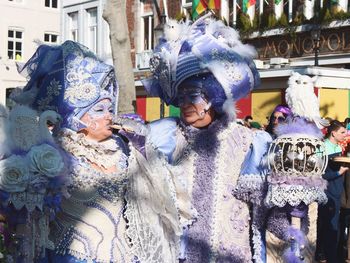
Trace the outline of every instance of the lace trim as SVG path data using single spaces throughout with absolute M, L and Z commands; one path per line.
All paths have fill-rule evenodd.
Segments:
M 75 162 L 71 171 L 71 183 L 69 187 L 70 190 L 81 189 L 86 189 L 96 187 L 100 195 L 111 202 L 117 202 L 123 195 L 125 191 L 125 187 L 128 182 L 128 176 L 126 172 L 126 163 L 128 158 L 114 140 L 109 140 L 104 143 L 99 143 L 86 140 L 85 136 L 64 128 L 61 135 L 58 139 L 64 149 L 75 157 L 72 161 Z M 90 161 L 102 166 L 102 162 L 104 163 L 103 167 L 107 168 L 113 166 L 117 166 L 117 171 L 113 173 L 104 173 L 97 170 L 92 167 L 89 161 Z
M 17 250 L 17 255 L 19 254 L 23 261 L 21 262 L 35 262 L 36 259 L 44 258 L 46 248 L 47 249 L 54 249 L 54 245 L 52 241 L 48 238 L 49 228 L 49 215 L 45 212 L 36 210 L 29 214 L 27 214 L 24 224 L 17 224 L 13 232 L 12 232 L 16 238 L 19 242 L 16 247 L 12 247 Z M 10 260 L 5 262 L 11 262 Z
M 218 157 L 216 161 L 217 172 L 214 178 L 214 206 L 217 210 L 220 207 L 220 196 L 226 195 L 227 189 L 225 189 L 223 184 L 225 180 L 230 180 L 233 187 L 238 179 L 239 175 L 240 168 L 245 156 L 243 154 L 235 155 L 239 157 L 231 162 L 227 162 L 227 153 L 230 152 L 230 146 L 227 142 L 228 138 L 233 135 L 232 134 L 235 129 L 240 129 L 240 132 L 236 134 L 238 134 L 243 142 L 243 149 L 238 149 L 245 153 L 248 151 L 250 143 L 249 138 L 249 134 L 234 122 L 229 122 L 227 128 L 220 132 L 218 136 L 219 142 L 219 148 Z M 212 246 L 215 251 L 220 251 L 221 244 L 223 244 L 223 237 L 219 236 L 218 237 L 220 225 L 214 225 L 211 240 Z M 242 262 L 250 262 L 245 253 L 251 253 L 248 246 L 246 250 L 242 247 L 238 248 L 233 247 L 231 252 L 242 260 Z M 213 218 L 213 223 L 218 221 L 219 212 L 217 211 L 215 212 Z M 239 222 L 235 222 L 241 232 L 245 231 L 244 226 L 240 226 Z M 229 175 L 227 171 L 232 171 Z M 242 201 L 236 200 L 240 203 Z M 237 203 L 232 205 L 238 205 Z M 245 206 L 247 204 L 242 204 Z
M 227 129 L 225 129 L 218 134 L 219 144 L 218 146 L 219 148 L 216 160 L 215 161 L 217 169 L 218 170 L 214 176 L 213 181 L 213 208 L 216 209 L 219 203 L 218 198 L 218 194 L 219 190 L 223 191 L 223 187 L 220 183 L 220 177 L 226 174 L 225 169 L 228 165 L 225 160 L 224 155 L 226 158 L 225 153 L 228 147 L 224 142 L 229 135 L 231 130 L 234 126 L 233 123 L 230 123 Z M 213 223 L 213 229 L 210 242 L 214 251 L 219 251 L 220 247 L 216 223 L 217 221 L 217 213 L 214 212 L 212 221 Z M 234 161 L 234 166 L 238 166 L 237 165 Z
M 252 238 L 253 248 L 254 253 L 253 254 L 253 258 L 255 263 L 264 263 L 264 262 L 261 257 L 261 255 L 263 244 L 262 240 L 263 240 L 262 234 L 259 230 L 258 226 L 255 224 L 251 224 Z M 255 222 L 256 218 L 253 219 Z M 262 218 L 257 218 L 259 219 L 261 219 Z M 254 215 L 253 215 L 254 217 L 256 216 Z
M 188 209 L 186 205 L 187 202 L 192 202 L 190 200 L 186 200 L 184 195 L 180 197 L 185 200 L 179 200 L 177 196 L 177 191 L 179 187 L 186 189 L 186 194 L 188 194 L 187 189 L 193 189 L 187 186 L 187 184 L 182 177 L 178 176 L 178 174 L 172 174 L 173 178 L 167 173 L 166 178 L 168 180 L 169 186 L 171 190 L 171 197 L 175 204 L 176 208 L 178 211 L 181 227 L 185 227 L 192 224 L 196 220 L 197 214 L 196 209 L 192 206 Z M 187 177 L 191 176 L 192 179 L 194 175 L 194 165 L 193 165 L 196 154 L 192 151 L 192 145 L 185 140 L 183 140 L 183 143 L 187 143 L 183 149 L 183 155 L 178 158 L 175 158 L 175 166 L 169 165 L 164 156 L 158 157 L 161 161 L 163 166 L 166 166 L 174 172 L 179 165 L 181 163 L 185 160 L 190 161 L 192 169 L 188 169 Z M 145 148 L 151 149 L 151 152 L 159 152 L 156 146 L 151 141 L 147 140 Z M 176 133 L 176 136 L 184 136 L 182 130 L 180 134 Z M 178 181 L 178 185 L 174 185 L 175 176 Z M 179 203 L 182 201 L 182 204 Z M 191 174 L 188 173 L 191 172 Z
M 11 193 L 9 198 L 8 200 L 8 204 L 12 203 L 17 211 L 25 207 L 29 212 L 33 212 L 35 208 L 37 208 L 42 211 L 43 210 L 43 206 L 45 195 L 46 194 L 39 193 L 20 192 L 16 193 Z
M 175 263 L 176 257 L 179 252 L 179 241 L 177 235 L 180 233 L 165 233 L 171 229 L 166 230 L 164 227 L 150 224 L 154 219 L 154 217 L 158 218 L 156 223 L 159 224 L 159 218 L 163 216 L 150 208 L 151 212 L 147 211 L 142 203 L 137 200 L 137 196 L 142 192 L 139 187 L 137 182 L 133 178 L 141 176 L 135 169 L 139 168 L 137 159 L 135 155 L 134 148 L 130 145 L 131 150 L 129 160 L 129 164 L 131 176 L 130 188 L 125 197 L 127 202 L 125 216 L 128 220 L 128 226 L 126 233 L 130 241 L 131 251 L 130 253 L 137 256 L 138 260 L 143 263 L 162 263 L 171 258 Z M 171 179 L 167 178 L 168 183 L 170 186 L 171 198 L 175 203 L 176 196 L 175 191 L 172 185 Z M 166 165 L 167 163 L 163 157 L 161 160 L 161 165 Z M 161 176 L 170 177 L 166 174 L 161 174 Z M 174 241 L 169 236 L 176 237 Z
M 268 206 L 271 207 L 275 206 L 282 207 L 288 204 L 292 206 L 298 206 L 302 202 L 308 205 L 315 201 L 319 203 L 323 203 L 327 202 L 327 197 L 323 190 L 317 187 L 307 187 L 299 185 L 287 185 L 281 186 L 273 185 L 269 185 L 269 189 L 265 201 Z
M 265 196 L 264 195 L 265 191 L 264 190 L 266 186 L 265 181 L 265 176 L 261 175 L 253 174 L 240 175 L 237 184 L 233 191 L 233 193 L 236 198 L 245 202 L 250 202 L 255 204 L 259 204 L 263 201 Z
M 68 129 L 63 129 L 60 133 L 58 137 L 58 141 L 62 147 L 62 148 L 73 155 L 78 158 L 84 158 L 102 167 L 107 168 L 111 167 L 119 163 L 120 167 L 126 168 L 126 157 L 122 149 L 116 142 L 113 138 L 102 142 L 97 142 L 90 140 L 86 139 L 85 134 L 77 133 Z

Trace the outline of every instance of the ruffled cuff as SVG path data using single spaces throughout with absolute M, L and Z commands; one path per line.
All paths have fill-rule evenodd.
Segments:
M 266 185 L 265 176 L 263 175 L 250 174 L 248 175 L 242 175 L 240 176 L 236 185 L 233 191 L 233 194 L 236 198 L 245 202 L 248 202 L 256 204 L 260 204 L 264 199 L 267 187 Z
M 242 166 L 241 172 L 236 186 L 233 192 L 234 196 L 242 201 L 260 204 L 264 198 L 264 196 L 266 193 L 266 182 L 267 166 L 263 161 L 265 157 L 269 147 L 271 140 L 271 136 L 265 132 L 260 131 L 255 133 L 254 138 L 249 151 Z

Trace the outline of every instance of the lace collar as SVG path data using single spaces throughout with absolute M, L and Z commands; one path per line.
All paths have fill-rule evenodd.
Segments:
M 204 133 L 215 133 L 217 134 L 228 126 L 230 122 L 229 122 L 228 118 L 224 115 L 214 120 L 208 127 L 204 128 L 196 128 L 190 125 L 186 124 L 180 119 L 179 124 L 179 126 L 182 132 L 186 139 L 189 143 L 193 143 L 196 140 L 201 138 L 201 134 Z
M 59 134 L 57 139 L 63 149 L 74 156 L 71 169 L 71 180 L 70 189 L 88 189 L 92 187 L 97 189 L 100 195 L 111 201 L 115 201 L 119 199 L 123 192 L 128 179 L 128 176 L 126 172 L 127 166 L 127 155 L 123 153 L 122 148 L 115 140 L 111 139 L 100 143 L 88 140 L 87 140 L 83 134 L 79 134 L 69 129 L 63 129 Z M 104 173 L 93 168 L 92 167 L 91 162 L 106 168 L 116 165 L 117 167 L 117 171 L 112 173 Z
M 102 167 L 107 168 L 117 165 L 121 161 L 122 155 L 125 155 L 122 148 L 118 145 L 116 140 L 112 139 L 107 140 L 102 142 L 98 142 L 86 139 L 84 134 L 77 133 L 68 129 L 64 129 L 60 131 L 57 139 L 62 148 L 74 156 L 79 159 L 81 158 L 85 159 Z

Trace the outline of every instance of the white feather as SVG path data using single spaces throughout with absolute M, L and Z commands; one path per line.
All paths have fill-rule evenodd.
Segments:
M 183 31 L 185 28 L 185 24 L 182 22 L 177 22 L 177 21 L 173 19 L 169 19 L 167 24 L 165 25 L 164 30 L 164 36 L 166 40 L 171 41 L 175 41 L 179 40 L 182 36 Z
M 327 121 L 322 119 L 320 116 L 319 106 L 319 102 L 317 97 L 314 93 L 314 84 L 315 78 L 311 78 L 305 75 L 301 75 L 295 71 L 289 79 L 285 97 L 288 105 L 295 116 L 303 117 L 304 118 L 315 123 L 320 129 L 327 125 Z
M 230 27 L 225 26 L 223 22 L 219 20 L 215 21 L 216 20 L 212 19 L 208 21 L 208 25 L 206 29 L 206 33 L 209 34 L 213 35 L 224 44 L 225 44 L 227 48 L 231 48 L 234 51 L 239 54 L 243 57 L 247 57 L 249 58 L 256 57 L 257 53 L 254 47 L 250 45 L 244 44 L 240 41 L 240 37 L 238 32 L 234 29 Z
M 236 108 L 234 100 L 232 98 L 228 98 L 224 103 L 222 107 L 224 112 L 226 112 L 229 121 L 233 121 L 236 120 Z

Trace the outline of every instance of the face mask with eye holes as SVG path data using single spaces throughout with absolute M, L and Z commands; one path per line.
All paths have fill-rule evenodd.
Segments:
M 178 95 L 179 106 L 182 106 L 186 104 L 202 104 L 207 103 L 207 101 L 205 95 L 200 89 L 196 88 L 185 88 L 181 90 Z
M 87 112 L 93 120 L 94 119 L 98 119 L 108 115 L 109 117 L 112 113 L 113 115 L 113 107 L 111 102 L 109 101 L 100 101 Z

